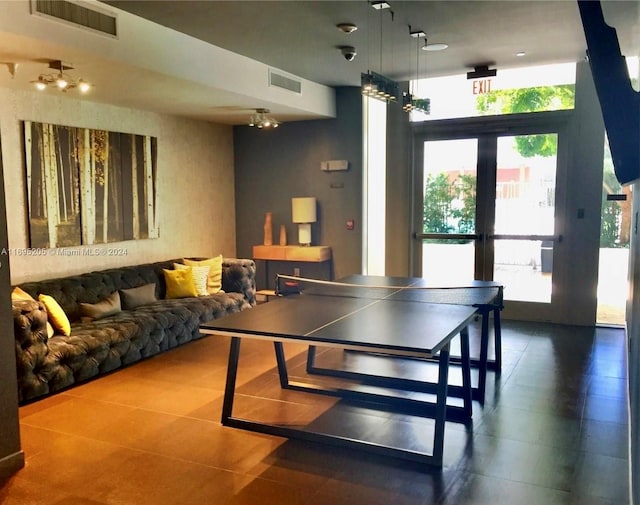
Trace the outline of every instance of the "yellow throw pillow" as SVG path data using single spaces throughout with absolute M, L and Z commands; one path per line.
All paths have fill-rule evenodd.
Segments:
M 11 296 L 12 301 L 36 301 L 34 298 L 22 289 L 21 288 L 16 286 L 12 291 Z
M 166 284 L 166 299 L 192 297 L 196 297 L 198 296 L 191 272 L 191 268 L 179 270 L 171 270 L 163 269 L 164 276 Z
M 182 269 L 191 269 L 192 276 L 196 289 L 198 296 L 204 296 L 208 294 L 207 287 L 208 279 L 208 275 L 210 268 L 209 266 L 188 266 L 177 263 L 173 264 L 175 270 Z
M 196 261 L 198 260 L 183 259 L 184 264 L 188 266 L 208 266 L 210 267 L 208 275 L 207 286 L 208 294 L 214 294 L 220 292 L 222 288 L 222 266 L 223 258 L 221 254 L 217 256 L 209 259 Z
M 12 291 L 11 296 L 12 301 L 36 301 L 32 296 L 19 287 L 15 287 Z M 47 335 L 49 339 L 55 334 L 53 327 L 48 320 L 46 324 L 47 328 Z
M 49 320 L 55 329 L 60 333 L 66 336 L 69 336 L 71 331 L 69 320 L 64 311 L 53 297 L 43 294 L 39 294 L 38 300 L 43 303 L 47 311 Z

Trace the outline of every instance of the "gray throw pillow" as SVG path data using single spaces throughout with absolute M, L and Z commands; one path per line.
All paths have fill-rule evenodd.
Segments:
M 118 292 L 114 292 L 105 299 L 94 304 L 84 303 L 80 303 L 81 319 L 83 322 L 87 322 L 103 318 L 117 313 L 121 311 L 121 304 L 120 297 Z
M 152 283 L 133 288 L 119 290 L 122 303 L 122 308 L 126 310 L 130 310 L 142 305 L 145 305 L 153 303 L 157 301 L 155 291 L 156 287 L 156 283 Z

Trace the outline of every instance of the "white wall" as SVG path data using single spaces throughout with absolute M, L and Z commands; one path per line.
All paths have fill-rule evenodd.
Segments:
M 92 95 L 93 100 L 128 107 L 133 104 L 167 114 L 186 115 L 197 118 L 211 117 L 219 106 L 229 114 L 228 107 L 269 107 L 279 118 L 304 119 L 311 117 L 335 117 L 335 89 L 291 75 L 301 82 L 303 93 L 297 94 L 269 84 L 270 66 L 155 23 L 95 0 L 82 1 L 88 8 L 106 12 L 117 17 L 118 37 L 105 36 L 46 16 L 32 15 L 29 0 L 0 0 L 0 36 L 2 57 L 0 61 L 0 86 L 27 89 L 29 81 L 48 70 L 43 58 L 60 59 L 76 68 L 71 73 L 77 78 L 82 77 L 95 85 Z M 6 61 L 19 62 L 19 67 L 13 79 L 1 63 Z M 248 111 L 238 113 L 247 118 Z
M 157 137 L 158 152 L 157 169 L 159 228 L 159 239 L 120 242 L 116 245 L 127 253 L 121 256 L 85 256 L 79 257 L 50 254 L 37 257 L 11 255 L 11 283 L 16 284 L 29 280 L 38 280 L 118 266 L 137 264 L 186 256 L 207 256 L 221 253 L 225 256 L 236 256 L 234 186 L 232 127 L 91 102 L 58 93 L 22 91 L 0 88 L 0 130 L 2 141 L 9 249 L 29 247 L 22 121 L 27 120 L 145 135 Z

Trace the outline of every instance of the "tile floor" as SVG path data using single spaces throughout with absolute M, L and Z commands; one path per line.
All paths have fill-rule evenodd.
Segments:
M 359 452 L 272 437 L 225 427 L 219 424 L 229 341 L 221 337 L 209 337 L 20 408 L 22 442 L 27 466 L 0 487 L 0 502 L 4 505 L 147 505 L 195 504 L 308 505 L 425 505 L 429 504 L 518 505 L 628 505 L 628 452 L 625 341 L 623 330 L 611 328 L 582 328 L 505 321 L 503 333 L 503 372 L 498 378 L 491 372 L 485 405 L 475 402 L 473 421 L 467 426 L 447 422 L 444 467 L 440 471 Z M 291 423 L 339 423 L 352 432 L 385 433 L 404 444 L 422 445 L 431 420 L 392 416 L 378 411 L 359 411 L 353 415 L 349 408 L 329 398 L 279 390 L 271 345 L 267 342 L 245 342 L 242 349 L 237 414 Z M 304 358 L 302 347 L 287 347 L 292 373 L 302 373 Z M 327 353 L 323 359 L 334 361 L 337 357 Z

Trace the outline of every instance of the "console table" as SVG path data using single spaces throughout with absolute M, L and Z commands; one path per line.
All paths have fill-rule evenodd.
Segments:
M 275 274 L 293 275 L 328 280 L 333 280 L 332 252 L 330 246 L 306 246 L 254 245 L 253 250 L 253 258 L 258 264 L 257 279 L 258 289 L 275 289 Z

